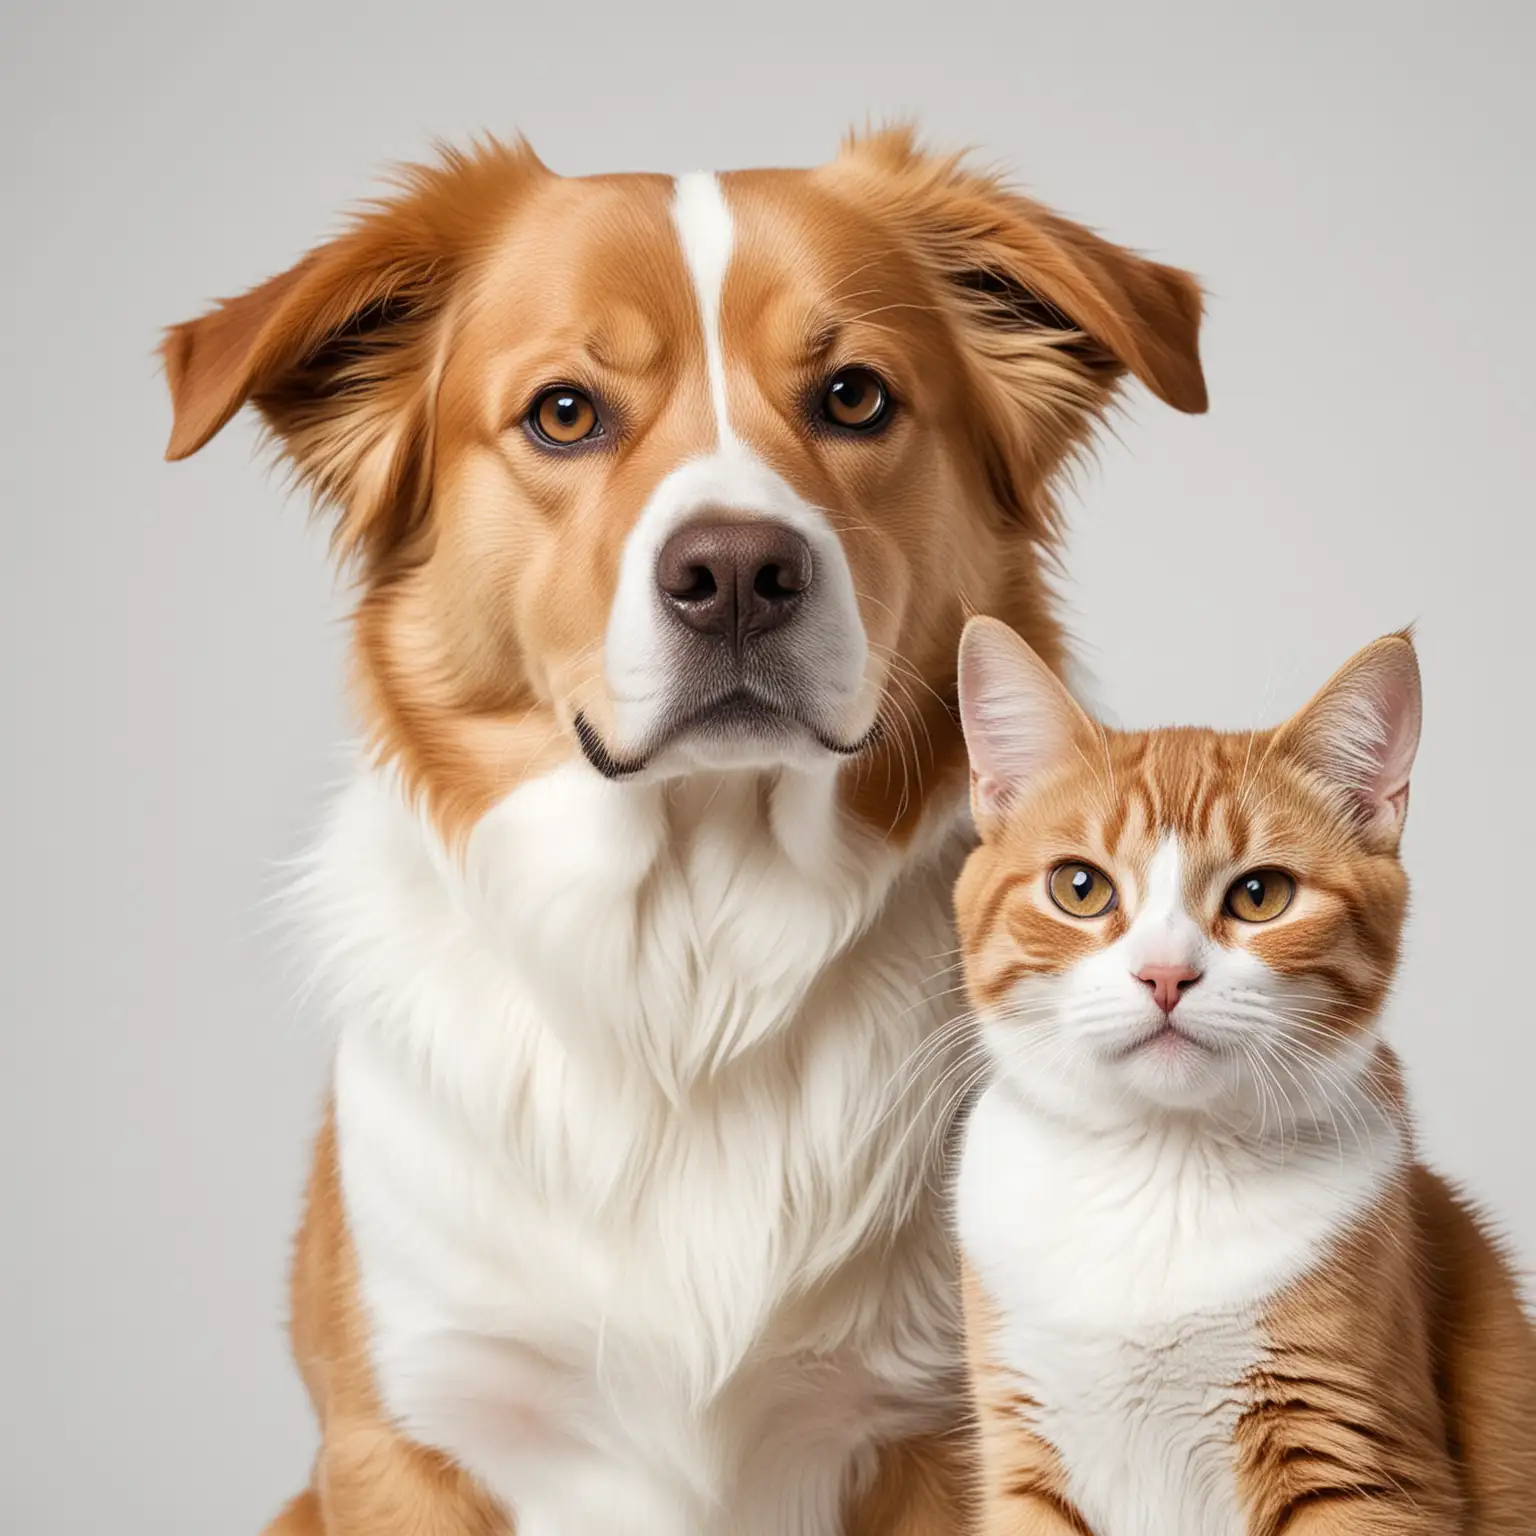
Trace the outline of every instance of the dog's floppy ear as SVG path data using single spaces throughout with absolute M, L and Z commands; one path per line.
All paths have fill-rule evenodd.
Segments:
M 907 129 L 893 129 L 852 141 L 838 165 L 892 222 L 907 230 L 954 318 L 965 350 L 975 362 L 981 401 L 996 452 L 992 478 L 1002 498 L 1020 507 L 1029 501 L 1029 482 L 1040 483 L 1085 436 L 1090 419 L 1108 403 L 1116 381 L 1128 371 L 1176 409 L 1197 414 L 1208 407 L 1198 345 L 1203 299 L 1197 281 L 1186 272 L 1148 260 L 1006 188 L 997 177 L 967 168 L 961 157 L 925 154 Z
M 1200 286 L 1188 272 L 1148 260 L 1023 197 L 969 179 L 951 190 L 945 222 L 939 226 L 942 257 L 956 284 L 976 294 L 983 319 L 995 325 L 1060 331 L 1064 348 L 1087 366 L 1116 376 L 1128 370 L 1164 402 L 1185 413 L 1198 414 L 1207 410 L 1208 396 L 1197 345 L 1203 307 Z
M 521 188 L 544 170 L 526 146 L 488 143 L 465 155 L 447 151 L 438 165 L 405 169 L 397 194 L 370 207 L 339 237 L 313 251 L 292 268 L 239 297 L 223 301 L 200 318 L 168 328 L 161 349 L 175 414 L 166 456 L 175 461 L 198 451 L 249 401 L 254 404 L 317 499 L 340 507 L 336 543 L 343 554 L 373 555 L 405 533 L 419 517 L 429 497 L 431 405 L 445 331 L 443 322 L 479 223 L 502 214 Z

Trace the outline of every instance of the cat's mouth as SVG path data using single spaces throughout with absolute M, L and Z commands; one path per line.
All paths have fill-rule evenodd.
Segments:
M 1119 1048 L 1115 1054 L 1116 1060 L 1126 1060 L 1139 1055 L 1164 1056 L 1175 1058 L 1182 1054 L 1215 1054 L 1215 1046 L 1191 1031 L 1181 1022 L 1167 1017 Z

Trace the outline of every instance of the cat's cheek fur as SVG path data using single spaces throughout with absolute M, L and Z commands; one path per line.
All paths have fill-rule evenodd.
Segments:
M 1326 1109 L 1325 1101 L 1356 1062 L 1340 1040 L 1333 1071 L 1295 1074 L 1298 1057 L 1319 1066 L 1323 1057 L 1308 1018 L 1317 1012 L 1320 981 L 1288 977 L 1271 967 L 1254 945 L 1219 943 L 1189 915 L 1181 894 L 1182 849 L 1169 838 L 1154 856 L 1134 920 L 1118 936 L 1057 972 L 1022 974 L 983 1016 L 983 1038 L 994 1065 L 1030 1103 L 1100 1122 L 1151 1109 L 1198 1110 L 1242 1123 L 1282 1107 Z M 1199 1042 L 1137 1046 L 1159 1028 L 1163 1018 L 1137 975 L 1148 965 L 1169 959 L 1184 961 L 1200 972 L 1200 982 L 1180 1004 L 1177 1019 Z M 1079 925 L 1059 925 L 1075 937 Z M 1000 959 L 992 968 L 1007 974 Z

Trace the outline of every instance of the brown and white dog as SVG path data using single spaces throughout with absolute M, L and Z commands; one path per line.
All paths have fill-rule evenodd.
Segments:
M 324 1437 L 312 1483 L 272 1528 L 285 1533 L 567 1536 L 771 1536 L 956 1530 L 963 1521 L 964 1448 L 955 1273 L 941 1179 L 953 1093 L 951 882 L 971 838 L 954 693 L 957 637 L 968 612 L 1000 615 L 1055 667 L 1064 659 L 1042 569 L 1056 526 L 1050 487 L 1129 371 L 1181 411 L 1203 410 L 1198 286 L 889 131 L 862 140 L 817 170 L 562 179 L 520 145 L 447 155 L 289 271 L 169 333 L 163 350 L 176 412 L 169 457 L 191 455 L 250 400 L 336 519 L 336 547 L 359 574 L 354 687 L 367 745 L 302 891 L 320 976 L 341 1028 L 333 1089 L 293 1272 L 293 1341 Z

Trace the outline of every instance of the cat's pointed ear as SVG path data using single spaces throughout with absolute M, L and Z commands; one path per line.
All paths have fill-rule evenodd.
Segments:
M 1274 749 L 1296 758 L 1340 793 L 1367 836 L 1381 846 L 1395 847 L 1406 819 L 1410 776 L 1419 740 L 1421 721 L 1421 683 L 1416 654 L 1408 631 L 1377 640 L 1348 661 L 1300 712 L 1278 730 Z
M 958 675 L 960 713 L 971 766 L 972 811 L 978 828 L 984 836 L 1018 795 L 1095 730 L 1092 722 L 1038 655 L 1008 626 L 995 618 L 977 617 L 968 621 L 961 640 Z

